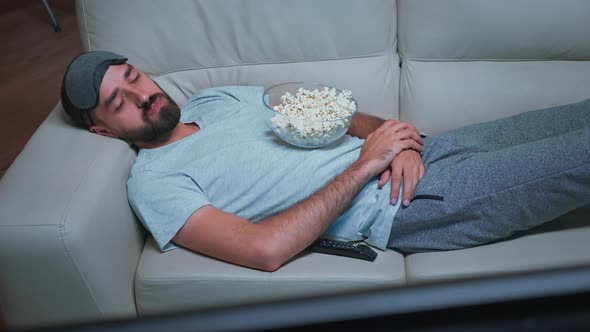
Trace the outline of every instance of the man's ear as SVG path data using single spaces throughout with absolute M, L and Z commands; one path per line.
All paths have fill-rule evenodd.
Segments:
M 108 129 L 104 127 L 96 125 L 93 125 L 89 127 L 89 131 L 102 136 L 114 138 L 118 138 L 118 136 Z

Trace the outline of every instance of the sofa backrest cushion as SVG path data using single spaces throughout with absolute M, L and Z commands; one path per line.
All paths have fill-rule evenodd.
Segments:
M 171 3 L 136 0 L 79 0 L 78 12 L 85 48 L 92 50 L 109 50 L 127 56 L 131 63 L 153 76 L 176 101 L 181 103 L 201 88 L 224 85 L 257 85 L 268 86 L 288 81 L 311 81 L 351 90 L 358 102 L 360 111 L 388 117 L 398 117 L 398 99 L 399 65 L 396 47 L 396 5 L 394 0 L 325 0 L 272 1 L 266 0 L 213 1 L 178 0 Z
M 590 28 L 590 2 L 577 0 L 552 1 L 548 0 L 499 0 L 495 1 L 479 0 L 450 0 L 446 1 L 428 0 L 399 0 L 398 5 L 400 54 L 403 62 L 400 92 L 400 106 L 401 118 L 416 124 L 422 131 L 433 134 L 464 125 L 498 118 L 529 110 L 580 101 L 590 96 L 590 45 L 588 32 Z

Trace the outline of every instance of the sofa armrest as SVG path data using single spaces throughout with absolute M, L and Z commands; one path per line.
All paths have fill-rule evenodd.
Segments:
M 145 240 L 145 232 L 135 218 L 126 198 L 126 180 L 136 153 L 124 142 L 94 135 L 68 124 L 61 105 L 57 105 L 38 129 L 0 181 L 0 305 L 9 326 L 32 326 L 136 315 L 133 291 L 134 276 Z

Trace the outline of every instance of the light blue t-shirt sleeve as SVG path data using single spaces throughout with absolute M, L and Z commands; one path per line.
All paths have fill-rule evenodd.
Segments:
M 200 208 L 210 203 L 203 192 L 199 188 L 187 175 L 180 173 L 163 174 L 149 171 L 141 171 L 129 178 L 127 184 L 129 201 L 134 211 L 142 223 L 152 235 L 156 241 L 161 251 L 167 251 L 178 247 L 171 241 L 193 213 Z

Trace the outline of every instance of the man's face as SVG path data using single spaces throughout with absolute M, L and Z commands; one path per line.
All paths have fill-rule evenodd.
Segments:
M 89 129 L 96 133 L 112 137 L 119 137 L 140 147 L 165 141 L 179 122 L 180 110 L 177 104 L 149 77 L 141 71 L 129 64 L 111 65 L 104 76 L 100 89 L 100 99 L 94 113 L 96 125 Z

